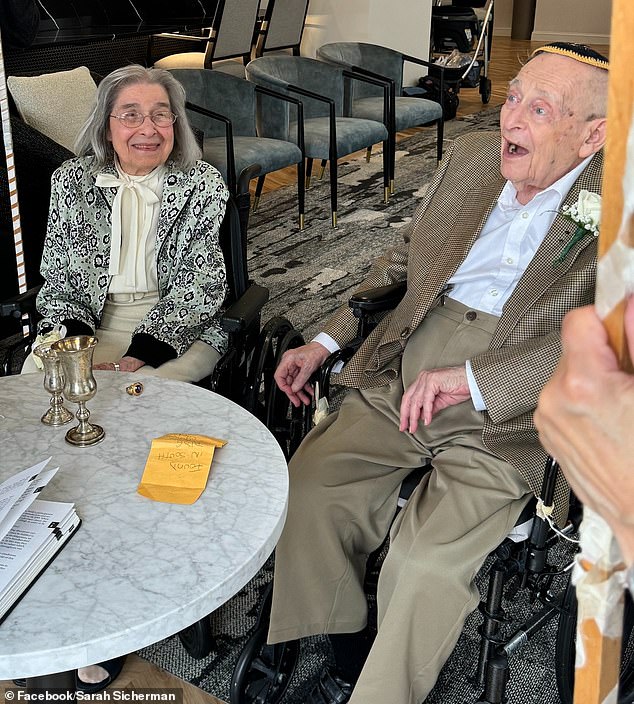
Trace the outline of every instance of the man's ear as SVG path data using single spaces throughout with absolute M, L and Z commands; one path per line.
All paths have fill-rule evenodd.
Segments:
M 592 155 L 601 149 L 604 145 L 606 140 L 607 118 L 597 118 L 588 122 L 586 126 L 586 138 L 581 146 L 579 154 L 582 159 Z

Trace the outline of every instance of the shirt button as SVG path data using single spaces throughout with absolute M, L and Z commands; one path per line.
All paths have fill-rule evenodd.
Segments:
M 490 291 L 490 295 L 493 296 L 497 296 L 498 294 L 498 290 L 496 289 L 491 289 Z
M 510 265 L 514 263 L 514 262 L 513 258 L 509 257 L 506 259 L 506 263 Z
M 465 314 L 465 318 L 469 321 L 474 321 L 477 317 L 477 313 L 474 311 L 470 310 Z
M 400 334 L 400 337 L 404 339 L 408 337 L 409 336 L 411 331 L 410 327 L 407 327 L 403 329 Z
M 526 212 L 522 212 L 521 218 L 522 217 L 523 219 L 527 219 L 529 216 L 530 215 Z

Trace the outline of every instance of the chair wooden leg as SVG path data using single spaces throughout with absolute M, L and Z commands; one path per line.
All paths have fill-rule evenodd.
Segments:
M 390 145 L 389 166 L 390 171 L 389 180 L 389 197 L 395 193 L 395 164 L 396 142 L 396 133 L 392 132 L 389 136 L 388 141 Z
M 391 160 L 390 140 L 388 136 L 388 140 L 383 143 L 383 170 L 384 192 L 384 203 L 389 202 L 390 188 L 390 178 Z
M 313 158 L 306 158 L 306 171 L 305 186 L 305 190 L 308 190 L 310 186 L 312 170 L 313 162 Z
M 304 224 L 305 204 L 305 171 L 304 158 L 302 161 L 297 164 L 298 184 L 297 190 L 298 198 L 299 220 L 299 227 L 300 231 L 304 229 L 305 223 Z
M 258 177 L 256 185 L 252 207 L 252 211 L 255 213 L 257 210 L 266 176 L 267 175 L 263 175 Z
M 372 145 L 371 145 L 366 148 L 366 153 L 365 158 L 367 163 L 369 163 L 371 158 L 372 150 Z
M 327 160 L 326 159 L 322 159 L 321 161 L 319 174 L 318 179 L 319 181 L 323 180 L 324 175 L 325 173 L 325 169 L 327 164 Z
M 331 207 L 332 227 L 337 228 L 337 162 L 335 158 L 329 162 L 330 176 L 331 200 Z
M 443 150 L 444 128 L 444 120 L 442 116 L 437 123 L 437 161 L 440 162 L 442 158 Z

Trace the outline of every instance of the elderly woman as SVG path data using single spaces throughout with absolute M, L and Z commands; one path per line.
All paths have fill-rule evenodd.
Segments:
M 93 359 L 96 369 L 148 373 L 195 382 L 209 375 L 227 344 L 216 317 L 226 293 L 226 275 L 218 235 L 229 193 L 217 169 L 197 159 L 201 154 L 184 112 L 185 94 L 181 85 L 166 71 L 131 65 L 112 72 L 99 84 L 96 105 L 78 138 L 75 150 L 80 156 L 65 163 L 53 174 L 49 222 L 40 269 L 45 281 L 36 303 L 43 318 L 38 331 L 59 336 L 97 333 L 99 340 Z M 77 689 L 94 693 L 109 684 L 120 673 L 125 657 L 78 670 Z M 32 356 L 28 357 L 22 371 L 36 370 Z
M 53 175 L 50 211 L 41 269 L 45 281 L 36 301 L 41 316 L 40 333 L 55 328 L 63 335 L 97 334 L 99 340 L 94 357 L 95 369 L 148 373 L 194 382 L 209 375 L 227 343 L 216 317 L 226 293 L 226 276 L 218 235 L 229 193 L 217 169 L 197 159 L 201 154 L 185 115 L 183 87 L 166 71 L 131 65 L 115 70 L 99 84 L 95 107 L 79 135 L 76 146 L 79 157 L 64 163 Z M 33 360 L 28 359 L 22 371 L 33 370 Z

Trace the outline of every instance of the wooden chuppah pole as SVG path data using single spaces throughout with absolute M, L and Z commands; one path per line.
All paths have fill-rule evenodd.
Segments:
M 10 122 L 3 51 L 2 46 L 2 37 L 0 32 L 0 113 L 2 125 L 2 132 L 6 161 L 13 230 L 16 258 L 18 285 L 18 293 L 26 293 L 27 287 L 24 256 L 18 199 L 17 184 L 14 160 L 12 136 Z
M 634 3 L 630 0 L 614 0 L 612 11 L 607 140 L 606 144 L 596 296 L 596 309 L 603 321 L 622 368 L 632 371 L 632 364 L 628 356 L 623 321 L 626 299 L 634 290 L 634 74 L 634 45 L 631 39 L 634 32 Z M 593 511 L 585 508 L 581 531 L 581 553 L 575 574 L 579 607 L 577 627 L 577 663 L 574 698 L 574 704 L 616 704 L 617 700 L 623 616 L 624 566 L 619 548 L 606 522 Z

